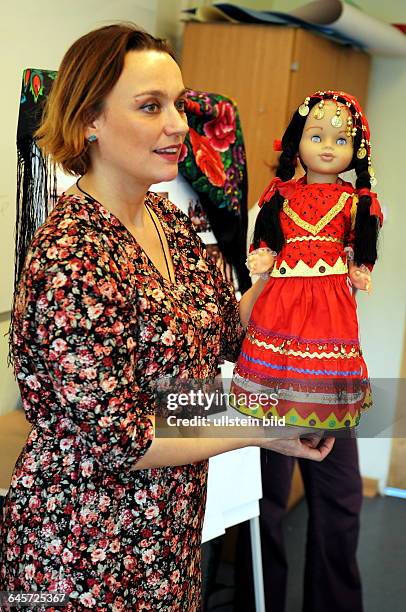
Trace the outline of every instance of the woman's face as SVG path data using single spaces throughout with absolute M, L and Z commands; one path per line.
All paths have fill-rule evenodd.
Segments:
M 324 105 L 324 115 L 321 120 L 313 117 L 317 105 L 311 109 L 305 123 L 301 140 L 299 146 L 299 154 L 308 171 L 322 175 L 337 175 L 345 170 L 351 162 L 353 154 L 353 138 L 346 135 L 349 112 L 345 106 L 340 105 L 342 126 L 336 127 L 330 122 L 336 114 L 337 104 L 332 101 L 326 101 Z
M 178 161 L 182 143 L 188 130 L 185 112 L 184 86 L 180 70 L 176 63 L 167 53 L 149 50 L 127 52 L 123 70 L 117 82 L 106 98 L 103 111 L 86 129 L 86 137 L 93 134 L 97 136 L 97 141 L 90 145 L 90 152 L 92 169 L 105 170 L 124 180 L 133 181 L 148 188 L 150 184 L 171 180 L 176 177 L 178 170 Z

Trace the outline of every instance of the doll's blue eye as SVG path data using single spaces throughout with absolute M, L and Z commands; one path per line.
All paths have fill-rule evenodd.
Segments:
M 347 142 L 346 138 L 342 137 L 338 138 L 336 142 L 337 142 L 338 145 L 343 145 L 347 144 Z
M 321 137 L 318 135 L 314 135 L 311 137 L 311 141 L 317 143 L 321 142 Z

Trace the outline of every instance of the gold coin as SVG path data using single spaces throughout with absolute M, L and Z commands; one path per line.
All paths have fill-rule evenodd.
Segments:
M 320 120 L 324 117 L 324 111 L 323 109 L 318 107 L 314 112 L 314 115 L 313 115 L 315 119 Z
M 308 115 L 309 111 L 309 106 L 305 104 L 301 104 L 299 107 L 298 111 L 300 115 L 304 117 Z
M 357 158 L 360 159 L 364 159 L 367 153 L 366 149 L 364 147 L 360 147 L 357 152 Z
M 340 116 L 334 115 L 331 120 L 331 122 L 332 126 L 338 128 L 342 126 L 342 120 Z

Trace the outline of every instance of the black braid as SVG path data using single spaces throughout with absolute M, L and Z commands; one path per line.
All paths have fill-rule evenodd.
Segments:
M 264 203 L 257 217 L 254 232 L 253 242 L 254 248 L 258 248 L 262 240 L 274 251 L 280 252 L 285 242 L 283 233 L 280 222 L 280 213 L 285 198 L 276 190 L 274 194 L 269 201 Z M 283 181 L 290 180 L 295 175 L 296 163 L 299 150 L 299 146 L 307 116 L 302 117 L 296 109 L 282 139 L 282 152 L 279 158 L 279 163 L 275 174 Z M 309 103 L 309 110 L 320 101 L 317 99 L 312 99 Z
M 374 264 L 377 258 L 377 245 L 379 230 L 379 221 L 377 217 L 370 215 L 370 209 L 372 202 L 370 196 L 361 196 L 358 201 L 356 218 L 355 222 L 354 255 L 354 260 L 356 264 Z M 353 156 L 347 170 L 354 169 L 357 177 L 355 186 L 356 190 L 364 188 L 371 189 L 371 178 L 368 169 L 368 159 L 366 155 L 363 159 L 358 159 L 357 154 L 360 147 L 363 136 L 362 130 L 358 127 L 353 144 Z M 345 103 L 345 100 L 339 97 L 339 101 Z
M 377 245 L 379 230 L 379 221 L 377 217 L 370 215 L 370 209 L 372 201 L 370 196 L 363 195 L 359 197 L 355 222 L 354 253 L 354 260 L 358 265 L 365 264 L 375 264 L 377 257 Z M 368 165 L 367 156 L 359 160 L 356 155 L 362 135 L 355 138 L 354 147 L 354 154 L 352 164 L 357 176 L 356 183 L 356 189 L 371 188 L 370 176 L 368 170 Z

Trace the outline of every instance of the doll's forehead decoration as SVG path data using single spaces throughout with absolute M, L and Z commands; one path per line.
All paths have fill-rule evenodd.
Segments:
M 343 124 L 343 119 L 341 115 L 342 108 L 346 107 L 349 113 L 347 118 L 346 127 L 346 132 L 348 137 L 355 137 L 359 129 L 361 132 L 361 138 L 360 145 L 356 154 L 358 159 L 363 159 L 368 155 L 368 168 L 372 181 L 374 177 L 374 172 L 372 168 L 371 155 L 370 130 L 368 122 L 357 99 L 350 95 L 341 91 L 328 90 L 324 91 L 317 91 L 311 95 L 306 97 L 303 103 L 299 106 L 298 111 L 301 116 L 306 117 L 310 111 L 309 104 L 311 100 L 320 100 L 313 108 L 313 114 L 314 118 L 319 120 L 324 117 L 324 106 L 326 100 L 332 100 L 336 105 L 336 110 L 331 120 L 331 124 L 335 127 L 340 128 Z

